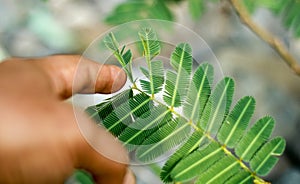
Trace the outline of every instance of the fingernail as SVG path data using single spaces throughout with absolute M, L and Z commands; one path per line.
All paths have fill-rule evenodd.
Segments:
M 134 174 L 131 170 L 131 168 L 130 170 L 128 167 L 127 172 L 124 178 L 123 184 L 135 184 L 136 183 L 136 179 Z

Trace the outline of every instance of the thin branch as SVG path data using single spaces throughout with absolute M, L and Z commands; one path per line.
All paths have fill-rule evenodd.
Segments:
M 299 66 L 297 61 L 289 52 L 280 39 L 276 37 L 256 24 L 251 18 L 251 17 L 245 7 L 240 1 L 241 0 L 229 0 L 229 1 L 236 12 L 240 18 L 241 22 L 254 32 L 255 34 L 272 47 L 296 74 L 296 75 L 300 76 L 300 66 Z

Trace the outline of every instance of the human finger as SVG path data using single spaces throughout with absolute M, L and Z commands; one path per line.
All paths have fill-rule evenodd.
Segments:
M 103 65 L 82 57 L 79 55 L 54 55 L 39 59 L 35 59 L 34 62 L 42 68 L 49 76 L 53 84 L 56 95 L 61 98 L 65 99 L 71 96 L 76 93 L 110 93 L 114 92 L 118 90 L 125 84 L 126 80 L 126 74 L 119 67 L 112 65 Z

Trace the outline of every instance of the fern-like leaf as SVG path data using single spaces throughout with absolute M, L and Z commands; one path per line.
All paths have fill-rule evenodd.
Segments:
M 266 116 L 258 121 L 247 133 L 240 141 L 238 145 L 236 146 L 235 150 L 236 154 L 240 157 L 240 159 L 245 161 L 249 161 L 257 150 L 261 147 L 262 144 L 268 140 L 273 130 L 275 122 L 274 121 L 272 117 Z
M 162 86 L 164 82 L 164 73 L 163 62 L 158 60 L 159 61 L 154 61 L 150 62 L 149 69 L 151 66 L 151 71 L 145 70 L 147 69 L 141 68 L 141 69 L 144 74 L 149 80 L 150 81 L 144 80 L 140 80 L 142 89 L 147 93 L 153 96 L 155 94 L 161 91 L 162 90 Z
M 220 160 L 208 169 L 207 171 L 200 175 L 199 179 L 196 182 L 196 184 L 206 184 L 223 183 L 229 178 L 238 172 L 240 168 L 240 165 L 234 157 L 229 156 L 225 156 Z
M 171 173 L 173 169 L 181 159 L 188 155 L 198 148 L 204 139 L 205 138 L 201 132 L 195 131 L 190 137 L 176 152 L 172 155 L 171 156 L 164 165 L 161 172 L 160 176 L 163 181 L 166 182 L 172 182 L 173 180 L 172 176 L 171 178 Z
M 152 59 L 160 53 L 160 43 L 157 39 L 156 34 L 151 28 L 145 28 L 139 32 L 139 36 L 143 46 L 144 51 L 143 51 L 148 67 L 149 72 L 145 69 L 141 70 L 150 81 L 141 80 L 141 84 L 143 90 L 149 94 L 153 95 L 161 91 L 164 80 L 163 64 L 162 61 L 156 61 L 152 62 Z
M 252 174 L 244 170 L 240 170 L 238 173 L 234 174 L 235 175 L 230 178 L 230 179 L 225 182 L 225 184 L 253 184 L 253 180 L 251 175 Z
M 174 180 L 177 181 L 185 181 L 194 177 L 204 172 L 212 165 L 218 160 L 225 156 L 225 155 L 221 147 L 216 143 L 213 142 L 206 147 L 204 149 L 195 151 L 185 158 L 178 163 L 175 168 L 171 171 L 171 175 Z
M 119 140 L 121 140 L 125 146 L 129 144 L 137 145 L 141 145 L 143 144 L 143 140 L 153 133 L 153 132 L 157 131 L 159 127 L 163 125 L 171 119 L 171 112 L 164 106 L 161 105 L 152 109 L 150 115 L 146 116 L 147 117 L 142 116 L 136 119 L 136 121 L 126 128 L 119 137 Z
M 125 46 L 120 50 L 119 49 L 119 44 L 116 39 L 113 33 L 111 31 L 104 39 L 104 43 L 113 53 L 116 58 L 122 66 L 123 67 L 131 82 L 134 83 L 133 77 L 132 74 L 132 54 L 130 50 L 128 50 L 124 53 L 123 54 Z
M 170 63 L 176 72 L 176 73 L 169 71 L 167 73 L 167 79 L 165 89 L 164 101 L 170 106 L 173 107 L 177 107 L 181 105 L 186 95 L 187 88 L 189 83 L 192 66 L 192 50 L 189 44 L 183 43 L 177 45 L 174 51 L 171 56 L 171 60 Z
M 183 112 L 186 117 L 190 120 L 196 123 L 201 116 L 202 113 L 208 98 L 211 92 L 211 85 L 213 81 L 213 67 L 209 64 L 205 63 L 205 64 L 200 65 L 193 75 L 193 78 L 189 88 L 186 100 L 183 106 Z
M 281 155 L 283 152 L 285 148 L 285 141 L 284 139 L 280 137 L 277 137 L 273 139 L 265 144 L 254 156 L 250 161 L 250 165 L 253 170 L 258 174 L 262 176 L 264 176 L 268 174 L 274 166 L 277 163 L 278 159 L 277 157 Z
M 106 118 L 108 114 L 109 114 L 116 108 L 120 105 L 125 102 L 129 99 L 133 97 L 133 93 L 132 89 L 128 89 L 112 97 L 107 99 L 101 103 L 94 106 L 92 106 L 88 107 L 85 111 L 89 114 L 90 118 L 92 118 L 98 123 L 99 123 L 104 119 Z
M 128 103 L 124 103 L 118 107 L 103 120 L 103 124 L 108 130 L 109 131 L 116 136 L 118 136 L 127 126 L 133 122 L 132 116 L 131 115 L 136 112 L 138 112 L 141 114 L 146 113 L 150 102 L 150 98 L 146 95 L 142 94 L 139 94 L 128 100 Z
M 255 101 L 253 97 L 248 96 L 241 98 L 229 113 L 234 91 L 234 80 L 228 77 L 223 78 L 213 89 L 213 67 L 207 63 L 201 64 L 192 75 L 192 52 L 189 44 L 180 43 L 172 53 L 170 63 L 173 69 L 166 72 L 166 79 L 163 93 L 163 101 L 153 95 L 161 91 L 164 80 L 163 65 L 161 61 L 151 61 L 159 53 L 160 49 L 155 41 L 156 37 L 152 30 L 144 29 L 139 35 L 144 48 L 144 55 L 149 68 L 141 68 L 141 71 L 147 79 L 138 81 L 139 85 L 134 84 L 131 90 L 122 93 L 98 105 L 90 107 L 86 110 L 93 115 L 99 115 L 98 121 L 123 142 L 126 148 L 136 154 L 136 158 L 142 162 L 148 162 L 159 158 L 165 153 L 178 146 L 178 148 L 165 163 L 161 170 L 160 177 L 165 182 L 179 182 L 193 179 L 198 183 L 249 183 L 257 181 L 264 181 L 260 177 L 269 173 L 278 160 L 277 156 L 281 155 L 285 147 L 285 141 L 281 138 L 276 138 L 269 141 L 274 125 L 274 120 L 270 117 L 265 117 L 256 122 L 249 131 L 245 133 L 255 108 Z M 120 51 L 113 35 L 108 38 L 107 47 L 122 57 L 119 61 L 122 65 L 123 60 L 130 61 L 132 57 L 130 51 L 125 52 L 124 46 Z M 183 113 L 177 112 L 182 109 Z M 132 90 L 136 91 L 134 96 Z
M 146 162 L 150 161 L 154 159 L 163 154 L 172 148 L 180 144 L 186 138 L 190 135 L 191 127 L 187 125 L 185 120 L 180 118 L 169 122 L 160 129 L 146 139 L 143 143 L 144 145 L 141 146 L 137 149 L 136 154 L 139 160 Z M 148 146 L 143 146 L 145 145 L 150 145 Z
M 246 96 L 239 101 L 226 119 L 218 133 L 218 140 L 223 144 L 230 148 L 232 148 L 236 145 L 239 140 L 243 135 L 246 129 L 254 111 L 255 105 L 255 101 L 253 97 Z
M 224 79 L 219 82 L 209 98 L 207 103 L 204 109 L 202 117 L 200 119 L 200 127 L 208 133 L 211 134 L 215 134 L 218 130 L 225 117 L 228 113 L 232 100 L 234 89 L 234 83 L 233 79 L 226 77 Z
M 144 51 L 143 53 L 146 58 L 146 62 L 149 64 L 152 59 L 160 53 L 160 44 L 158 40 L 157 39 L 156 33 L 150 28 L 143 28 L 142 31 L 141 31 L 138 33 L 144 49 Z

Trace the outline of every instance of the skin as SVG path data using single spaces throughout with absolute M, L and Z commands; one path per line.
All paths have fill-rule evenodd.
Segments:
M 103 129 L 97 126 L 84 114 L 73 108 L 71 104 L 64 101 L 75 93 L 110 93 L 116 91 L 122 87 L 126 81 L 126 75 L 121 69 L 115 66 L 103 65 L 85 59 L 84 58 L 77 69 L 81 56 L 73 55 L 58 55 L 41 58 L 10 58 L 0 64 L 0 161 L 0 183 L 64 183 L 73 172 L 75 168 L 85 169 L 91 173 L 96 183 L 110 184 L 135 183 L 133 175 L 127 168 L 127 154 L 118 141 Z M 76 71 L 80 77 L 73 83 Z

